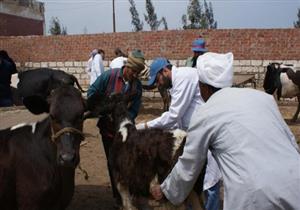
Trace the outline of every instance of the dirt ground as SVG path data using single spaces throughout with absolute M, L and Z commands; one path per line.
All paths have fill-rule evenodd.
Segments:
M 106 160 L 96 125 L 96 119 L 90 119 L 85 121 L 84 126 L 84 132 L 92 134 L 93 136 L 86 139 L 86 144 L 81 147 L 81 165 L 88 173 L 90 179 L 85 180 L 82 172 L 77 169 L 76 172 L 76 183 L 75 194 L 72 202 L 68 208 L 68 210 L 113 210 L 114 203 L 110 186 L 106 164 Z M 24 122 L 33 122 L 43 118 L 47 115 L 33 116 L 28 111 L 23 108 L 5 108 L 0 110 L 0 129 L 8 127 Z M 143 100 L 143 106 L 137 121 L 139 122 L 154 118 L 162 113 L 162 103 L 158 101 L 153 102 L 146 98 Z M 284 118 L 285 118 L 299 143 L 300 135 L 300 120 L 293 124 L 289 124 L 289 119 L 291 119 L 296 109 L 296 103 L 290 103 L 288 104 L 283 104 L 279 105 L 280 110 Z

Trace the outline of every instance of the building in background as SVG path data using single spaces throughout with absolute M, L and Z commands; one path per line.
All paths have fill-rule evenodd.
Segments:
M 44 7 L 44 3 L 39 2 L 34 0 L 0 0 L 0 36 L 14 36 L 37 35 L 45 35 L 45 26 Z

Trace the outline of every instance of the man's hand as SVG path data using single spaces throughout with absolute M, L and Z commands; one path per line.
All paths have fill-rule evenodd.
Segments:
M 154 185 L 150 187 L 150 192 L 155 200 L 157 200 L 157 201 L 162 199 L 163 197 L 164 196 L 162 191 L 160 185 Z
M 142 130 L 147 128 L 145 121 L 144 123 L 140 123 L 136 125 L 136 129 L 138 130 Z

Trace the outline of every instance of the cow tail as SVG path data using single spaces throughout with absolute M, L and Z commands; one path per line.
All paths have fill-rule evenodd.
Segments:
M 82 93 L 87 92 L 86 90 L 83 90 L 79 83 L 77 79 L 74 75 L 71 75 L 73 80 L 76 84 L 78 88 Z

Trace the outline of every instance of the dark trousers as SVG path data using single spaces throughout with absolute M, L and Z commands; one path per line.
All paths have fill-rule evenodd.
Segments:
M 114 134 L 113 125 L 109 117 L 107 116 L 102 116 L 104 117 L 100 117 L 98 123 L 97 122 L 97 127 L 99 128 L 105 153 L 107 160 L 107 164 L 109 175 L 113 193 L 113 197 L 118 201 L 116 202 L 121 202 L 121 197 L 116 187 L 116 185 L 112 170 L 112 167 L 110 159 L 110 152 L 113 142 Z

